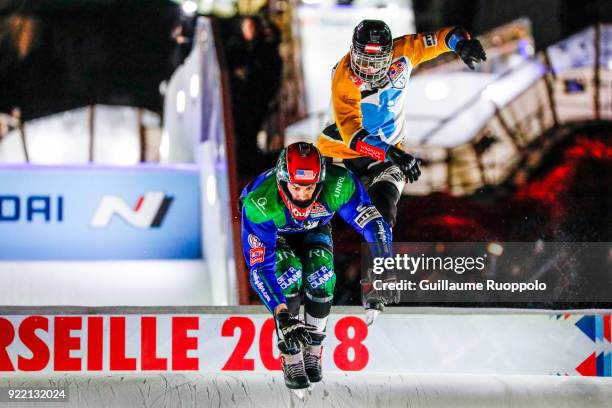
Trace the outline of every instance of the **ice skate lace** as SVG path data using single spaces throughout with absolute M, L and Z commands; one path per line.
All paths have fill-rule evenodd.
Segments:
M 287 364 L 287 371 L 290 377 L 294 377 L 303 376 L 304 374 L 303 366 L 301 361 L 299 362 L 294 363 L 290 364 Z
M 304 353 L 304 362 L 306 369 L 318 369 L 320 361 L 318 355 L 311 353 Z

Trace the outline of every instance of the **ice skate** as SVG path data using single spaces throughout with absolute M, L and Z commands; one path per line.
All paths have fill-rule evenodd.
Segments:
M 304 390 L 310 386 L 310 382 L 306 373 L 303 356 L 301 352 L 296 353 L 298 354 L 291 354 L 281 353 L 281 363 L 284 375 L 286 387 L 292 390 Z
M 322 366 L 321 362 L 322 354 L 322 345 L 310 345 L 305 348 L 303 352 L 305 368 L 306 373 L 310 382 L 315 383 L 322 381 Z

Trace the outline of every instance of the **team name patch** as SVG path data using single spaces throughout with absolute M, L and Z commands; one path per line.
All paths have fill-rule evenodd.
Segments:
M 437 45 L 437 39 L 434 33 L 426 33 L 423 37 L 424 46 L 427 48 L 432 47 Z

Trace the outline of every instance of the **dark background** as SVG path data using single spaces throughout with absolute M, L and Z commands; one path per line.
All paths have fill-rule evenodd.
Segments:
M 99 103 L 135 106 L 161 112 L 162 99 L 159 93 L 159 83 L 170 76 L 177 63 L 177 46 L 171 37 L 172 28 L 179 22 L 180 14 L 177 4 L 166 0 L 1 0 L 0 5 L 0 112 L 8 112 L 15 106 L 21 107 L 22 117 L 26 120 L 77 107 Z M 474 33 L 478 34 L 522 16 L 531 17 L 537 48 L 541 49 L 597 21 L 612 21 L 612 1 L 600 0 L 479 0 L 414 0 L 417 30 L 426 31 L 449 25 L 461 24 Z

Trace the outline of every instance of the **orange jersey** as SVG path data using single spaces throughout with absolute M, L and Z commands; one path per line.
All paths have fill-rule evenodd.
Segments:
M 448 27 L 433 33 L 426 33 L 402 36 L 393 40 L 393 58 L 387 73 L 387 81 L 383 87 L 373 89 L 353 73 L 350 66 L 350 53 L 346 54 L 332 70 L 332 106 L 333 120 L 327 123 L 317 142 L 317 146 L 323 155 L 336 158 L 347 159 L 364 156 L 356 151 L 356 144 L 362 142 L 366 149 L 377 150 L 377 154 L 366 154 L 383 161 L 385 146 L 395 145 L 401 142 L 404 136 L 405 121 L 404 116 L 406 93 L 406 88 L 412 69 L 422 62 L 433 59 L 439 55 L 452 50 L 447 45 L 446 38 L 454 28 Z

